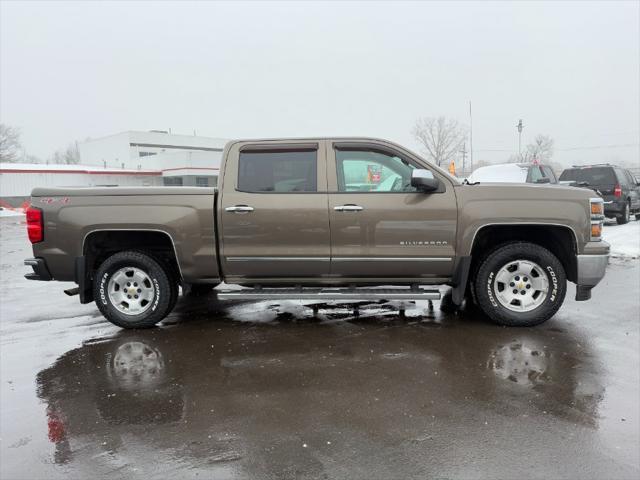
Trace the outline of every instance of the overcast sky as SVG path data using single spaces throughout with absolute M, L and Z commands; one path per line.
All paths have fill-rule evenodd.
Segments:
M 523 145 L 540 132 L 554 137 L 556 144 L 555 160 L 570 163 L 604 161 L 639 162 L 640 124 L 640 2 L 492 3 L 236 3 L 121 2 L 117 3 L 2 2 L 0 8 L 0 120 L 21 129 L 28 152 L 44 158 L 70 142 L 130 130 L 169 129 L 173 132 L 225 138 L 341 135 L 381 136 L 418 149 L 410 131 L 417 117 L 445 115 L 469 124 L 469 99 L 473 106 L 473 142 L 475 160 L 502 161 L 518 149 L 516 122 L 524 120 Z

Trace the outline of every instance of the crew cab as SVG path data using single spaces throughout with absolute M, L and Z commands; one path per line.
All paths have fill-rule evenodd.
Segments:
M 27 227 L 35 256 L 24 262 L 34 270 L 25 277 L 35 280 L 73 281 L 79 286 L 66 292 L 79 295 L 81 303 L 95 302 L 106 318 L 122 328 L 148 328 L 160 322 L 173 309 L 180 290 L 211 290 L 222 282 L 244 288 L 216 288 L 219 299 L 316 299 L 323 302 L 368 299 L 440 299 L 438 285 L 451 285 L 453 305 L 474 302 L 496 323 L 513 326 L 536 325 L 552 317 L 563 303 L 568 281 L 577 283 L 576 300 L 586 300 L 605 272 L 610 246 L 602 240 L 603 201 L 589 190 L 558 186 L 518 184 L 464 183 L 403 147 L 384 140 L 365 138 L 311 138 L 307 139 L 246 140 L 229 142 L 223 152 L 218 189 L 198 187 L 143 187 L 35 188 L 27 215 Z

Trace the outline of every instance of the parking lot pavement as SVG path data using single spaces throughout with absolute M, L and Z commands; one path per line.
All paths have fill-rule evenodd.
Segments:
M 20 219 L 1 219 L 0 350 L 1 407 L 0 478 L 364 478 L 636 478 L 640 477 L 639 370 L 639 333 L 640 261 L 614 259 L 591 301 L 578 303 L 569 298 L 555 318 L 538 328 L 501 328 L 469 315 L 446 315 L 419 302 L 401 318 L 392 304 L 363 304 L 357 317 L 350 306 L 322 307 L 316 319 L 300 302 L 222 303 L 212 295 L 182 301 L 163 327 L 144 331 L 121 331 L 104 320 L 93 305 L 82 305 L 62 293 L 63 284 L 24 281 L 21 261 L 31 253 Z

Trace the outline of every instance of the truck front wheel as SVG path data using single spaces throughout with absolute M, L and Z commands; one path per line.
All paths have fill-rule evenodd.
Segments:
M 137 251 L 122 251 L 114 254 L 107 258 L 99 267 L 94 278 L 94 297 L 97 305 L 102 314 L 112 323 L 123 328 L 149 328 L 161 321 L 171 310 L 175 304 L 178 293 L 178 286 L 169 270 L 163 264 L 147 254 Z
M 540 324 L 552 317 L 562 305 L 566 292 L 566 276 L 563 266 L 550 251 L 536 244 L 524 242 L 509 243 L 496 249 L 485 258 L 480 267 L 474 283 L 477 302 L 483 311 L 496 323 L 509 326 L 532 326 Z

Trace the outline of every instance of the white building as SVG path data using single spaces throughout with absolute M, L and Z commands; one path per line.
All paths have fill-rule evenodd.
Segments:
M 33 189 L 37 187 L 122 186 L 158 186 L 163 185 L 162 170 L 139 170 L 104 168 L 82 165 L 56 165 L 17 163 L 0 163 L 0 207 L 7 208 L 22 207 L 29 198 Z
M 138 131 L 128 131 L 109 136 L 90 140 L 79 144 L 81 164 L 98 166 L 104 168 L 116 168 L 135 170 L 161 170 L 164 185 L 216 186 L 217 178 L 224 146 L 228 140 L 196 136 L 177 135 L 161 131 L 142 132 Z
M 29 197 L 33 188 L 39 187 L 117 186 L 154 186 L 161 185 L 212 186 L 216 185 L 223 150 L 226 140 L 195 136 L 175 135 L 158 131 L 144 132 L 128 131 L 117 134 L 87 141 L 79 144 L 80 165 L 8 163 L 0 164 L 0 206 L 7 208 L 22 206 Z

